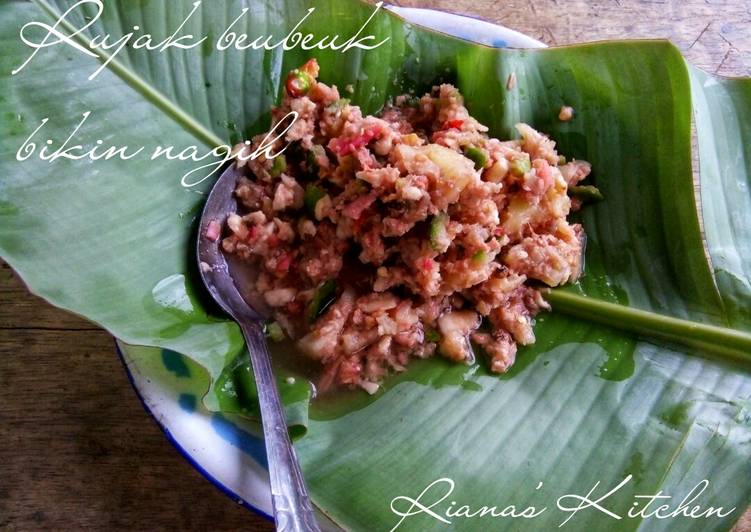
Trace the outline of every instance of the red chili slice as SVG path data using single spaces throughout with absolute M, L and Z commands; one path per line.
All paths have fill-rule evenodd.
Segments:
M 332 139 L 328 144 L 328 148 L 337 155 L 343 156 L 352 153 L 365 146 L 373 139 L 379 137 L 382 132 L 380 127 L 372 127 L 365 130 L 359 135 L 352 137 L 341 137 Z
M 277 265 L 276 270 L 279 272 L 287 272 L 291 266 L 292 260 L 292 253 L 286 253 L 277 261 Z
M 443 130 L 454 129 L 461 129 L 462 125 L 464 124 L 464 120 L 456 119 L 452 120 L 450 120 L 444 123 L 442 127 Z

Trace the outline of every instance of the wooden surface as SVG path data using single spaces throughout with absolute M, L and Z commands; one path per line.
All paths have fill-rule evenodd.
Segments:
M 392 4 L 407 7 L 429 7 L 472 16 L 503 25 L 538 39 L 551 46 L 610 39 L 642 39 L 663 38 L 672 40 L 692 63 L 711 72 L 729 76 L 751 76 L 751 2 L 744 0 L 519 0 L 504 1 L 492 0 L 433 0 L 426 2 L 415 0 L 391 0 Z
M 107 333 L 74 316 L 54 308 L 29 293 L 4 262 L 0 267 L 0 460 L 0 530 L 104 530 L 273 530 L 271 523 L 241 507 L 216 489 L 178 454 L 140 404 L 115 353 L 113 339 Z
M 271 524 L 235 504 L 212 486 L 175 451 L 139 403 L 114 352 L 112 337 L 82 320 L 58 310 L 29 294 L 5 264 L 0 263 L 0 530 L 176 530 L 272 530 Z M 615 38 L 671 38 L 695 65 L 725 75 L 751 75 L 751 2 L 712 0 L 608 0 L 589 2 L 585 0 L 518 0 L 510 2 L 470 0 L 436 0 L 425 2 L 398 0 L 397 5 L 429 7 L 467 14 L 500 23 L 554 45 Z

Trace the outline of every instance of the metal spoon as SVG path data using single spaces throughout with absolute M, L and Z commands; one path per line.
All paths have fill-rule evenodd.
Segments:
M 277 531 L 319 532 L 296 454 L 290 440 L 263 330 L 263 316 L 251 307 L 241 295 L 230 273 L 227 261 L 220 248 L 221 239 L 206 238 L 206 232 L 211 221 L 223 225 L 228 215 L 237 211 L 236 200 L 233 195 L 239 173 L 233 162 L 218 179 L 209 195 L 201 217 L 197 247 L 197 256 L 200 274 L 206 287 L 216 301 L 240 326 L 246 341 L 257 386 L 269 469 L 272 501 Z

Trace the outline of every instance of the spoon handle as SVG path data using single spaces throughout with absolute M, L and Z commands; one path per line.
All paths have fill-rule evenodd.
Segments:
M 316 522 L 295 451 L 290 440 L 283 410 L 271 364 L 266 340 L 260 320 L 250 320 L 240 324 L 247 344 L 256 381 L 269 469 L 272 500 L 276 525 L 276 529 L 281 532 L 316 532 L 320 530 Z

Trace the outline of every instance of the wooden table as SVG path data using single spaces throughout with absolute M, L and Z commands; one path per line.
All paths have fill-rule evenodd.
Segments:
M 235 530 L 239 529 L 272 530 L 272 524 L 235 504 L 213 487 L 174 450 L 139 403 L 114 352 L 113 340 L 107 333 L 78 318 L 54 308 L 29 293 L 4 262 L 0 266 L 0 530 L 71 529 L 114 530 Z M 393 3 L 405 6 L 430 7 L 476 16 L 514 28 L 552 45 L 616 38 L 670 38 L 693 63 L 714 73 L 751 76 L 751 3 L 731 0 L 516 0 L 509 2 L 485 0 L 433 0 L 426 2 L 402 0 Z

